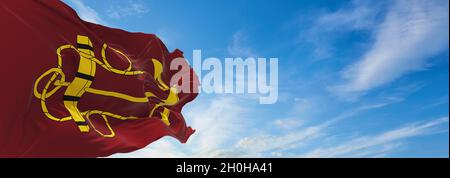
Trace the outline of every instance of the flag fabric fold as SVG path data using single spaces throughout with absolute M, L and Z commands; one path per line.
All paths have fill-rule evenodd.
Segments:
M 0 3 L 1 66 L 0 111 L 0 157 L 100 157 L 137 150 L 165 136 L 171 136 L 184 143 L 195 130 L 187 126 L 181 112 L 184 105 L 195 99 L 198 93 L 181 91 L 176 85 L 170 86 L 171 79 L 178 71 L 169 69 L 171 62 L 178 58 L 183 58 L 183 53 L 178 50 L 170 52 L 157 36 L 151 34 L 133 33 L 83 21 L 73 10 L 61 1 L 48 0 L 44 1 L 8 1 Z M 188 85 L 192 88 L 198 87 L 198 79 L 190 67 L 190 72 L 183 77 L 189 78 Z M 186 85 L 185 80 L 179 80 L 178 85 Z

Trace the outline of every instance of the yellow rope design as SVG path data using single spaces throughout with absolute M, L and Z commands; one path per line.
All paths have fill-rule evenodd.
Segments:
M 36 98 L 40 99 L 41 107 L 43 112 L 49 119 L 60 122 L 68 121 L 74 118 L 71 116 L 60 118 L 53 116 L 49 111 L 45 100 L 50 97 L 62 87 L 70 86 L 71 82 L 65 82 L 65 75 L 63 71 L 62 57 L 61 53 L 63 50 L 70 49 L 74 50 L 79 53 L 79 55 L 84 57 L 92 61 L 101 66 L 106 70 L 116 74 L 131 76 L 144 74 L 144 71 L 131 71 L 132 67 L 132 63 L 129 57 L 120 51 L 104 44 L 101 51 L 102 61 L 99 60 L 90 54 L 85 53 L 79 50 L 72 45 L 61 45 L 56 51 L 58 59 L 58 65 L 56 68 L 52 68 L 43 73 L 36 81 L 34 87 L 34 94 Z M 131 102 L 142 103 L 148 102 L 150 97 L 155 97 L 161 101 L 152 108 L 149 116 L 152 116 L 155 110 L 160 107 L 163 107 L 163 111 L 161 114 L 161 118 L 164 123 L 170 125 L 168 117 L 170 110 L 164 106 L 171 106 L 176 104 L 179 100 L 177 93 L 178 93 L 175 87 L 170 88 L 162 81 L 161 76 L 163 70 L 162 65 L 159 61 L 152 59 L 155 69 L 154 78 L 158 83 L 158 87 L 164 91 L 170 90 L 167 99 L 161 99 L 157 97 L 152 92 L 144 92 L 145 97 L 136 97 L 116 92 L 102 90 L 91 88 L 85 88 L 84 91 L 89 93 L 118 98 Z M 80 113 L 88 120 L 89 125 L 101 136 L 110 138 L 115 136 L 115 132 L 109 123 L 108 117 L 121 120 L 138 119 L 138 117 L 132 116 L 123 116 L 104 111 L 94 110 L 89 110 Z M 106 50 L 108 48 L 121 55 L 128 61 L 129 65 L 125 70 L 116 69 L 110 65 L 106 57 Z M 92 115 L 100 115 L 105 122 L 109 132 L 108 134 L 100 132 L 90 121 Z M 37 88 L 42 79 L 48 75 L 52 75 L 45 85 L 44 89 L 40 93 Z M 49 91 L 48 92 L 49 87 L 53 84 L 56 87 Z

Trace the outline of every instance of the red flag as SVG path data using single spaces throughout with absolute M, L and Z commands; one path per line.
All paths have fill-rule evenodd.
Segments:
M 187 126 L 180 112 L 183 106 L 194 99 L 198 94 L 178 90 L 177 85 L 170 86 L 170 80 L 178 71 L 170 70 L 170 62 L 176 58 L 183 58 L 182 52 L 178 50 L 170 53 L 165 46 L 154 34 L 132 33 L 82 21 L 73 10 L 62 2 L 54 0 L 45 1 L 7 1 L 0 4 L 1 65 L 0 112 L 0 157 L 96 157 L 133 151 L 142 148 L 164 136 L 172 136 L 184 143 L 194 131 Z M 183 77 L 189 78 L 189 85 L 192 89 L 198 86 L 197 78 L 191 67 Z M 178 84 L 183 85 L 182 80 Z

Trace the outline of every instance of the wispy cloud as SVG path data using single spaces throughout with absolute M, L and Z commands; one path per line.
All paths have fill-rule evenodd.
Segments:
M 300 35 L 301 42 L 305 41 L 311 44 L 313 48 L 313 56 L 318 60 L 330 58 L 334 56 L 335 50 L 334 43 L 342 34 L 353 31 L 367 30 L 370 31 L 378 25 L 377 21 L 378 9 L 379 4 L 365 1 L 354 0 L 349 5 L 332 12 L 325 11 L 313 16 L 314 18 L 311 23 L 311 27 L 308 27 L 307 30 L 301 32 Z M 302 21 L 306 21 L 304 18 Z
M 412 0 L 410 1 L 395 1 L 395 3 L 389 11 L 384 21 L 375 33 L 375 42 L 370 50 L 357 62 L 349 66 L 342 72 L 342 77 L 346 80 L 343 84 L 333 87 L 331 91 L 336 92 L 344 97 L 363 95 L 366 92 L 389 83 L 410 72 L 420 70 L 425 68 L 429 58 L 445 50 L 448 50 L 449 26 L 448 1 L 438 1 L 432 0 L 428 1 L 420 0 Z
M 314 147 L 306 149 L 309 145 L 317 143 L 330 137 L 330 131 L 341 121 L 356 117 L 361 114 L 367 111 L 379 109 L 400 101 L 397 100 L 381 103 L 365 105 L 352 109 L 346 111 L 334 117 L 317 124 L 308 126 L 297 125 L 300 128 L 292 129 L 283 129 L 288 132 L 281 134 L 277 134 L 253 131 L 251 135 L 247 131 L 253 129 L 251 124 L 247 123 L 245 112 L 252 112 L 249 108 L 245 109 L 237 106 L 238 100 L 227 98 L 220 98 L 218 99 L 200 103 L 189 109 L 185 112 L 186 118 L 190 118 L 191 125 L 199 131 L 194 134 L 186 145 L 179 144 L 176 140 L 167 137 L 149 145 L 148 147 L 132 153 L 124 154 L 117 154 L 112 157 L 284 157 L 288 156 L 311 157 L 380 157 L 387 156 L 391 153 L 401 148 L 405 145 L 406 139 L 414 137 L 437 133 L 448 132 L 448 116 L 425 122 L 413 122 L 399 128 L 387 131 L 377 135 L 353 137 L 349 140 L 345 139 L 329 147 Z M 279 122 L 283 125 L 292 121 L 291 119 L 283 119 Z
M 351 140 L 329 148 L 319 148 L 312 151 L 301 156 L 304 157 L 361 157 L 376 156 L 381 153 L 385 153 L 381 155 L 384 155 L 392 151 L 399 146 L 401 141 L 408 138 L 430 134 L 440 131 L 439 127 L 445 126 L 447 127 L 445 131 L 448 132 L 448 127 L 449 117 L 444 117 L 433 120 L 426 122 L 422 122 L 414 123 L 392 130 L 387 131 L 375 136 L 363 136 L 355 138 Z
M 245 115 L 258 112 L 261 108 L 248 106 L 241 97 L 234 95 L 229 98 L 213 96 L 207 100 L 197 100 L 187 106 L 183 112 L 190 125 L 198 130 L 186 144 L 180 144 L 174 139 L 166 137 L 134 153 L 113 155 L 117 157 L 279 157 L 293 156 L 312 157 L 373 157 L 388 156 L 392 153 L 402 149 L 416 149 L 406 146 L 411 138 L 437 133 L 441 127 L 448 126 L 448 117 L 422 122 L 408 121 L 401 127 L 394 129 L 380 123 L 379 128 L 370 128 L 370 133 L 362 128 L 341 131 L 341 126 L 346 126 L 348 120 L 356 121 L 359 117 L 369 119 L 379 116 L 401 117 L 401 113 L 386 113 L 374 111 L 405 100 L 409 92 L 420 90 L 425 85 L 419 84 L 408 85 L 397 89 L 391 88 L 385 93 L 381 92 L 375 99 L 381 99 L 387 102 L 378 102 L 370 98 L 343 112 L 338 110 L 350 106 L 336 101 L 313 102 L 297 97 L 294 103 L 290 103 L 293 112 L 283 113 L 276 108 L 285 106 L 274 105 L 274 114 L 265 116 L 270 120 L 266 122 Z M 316 50 L 316 55 L 323 58 L 333 56 L 333 40 L 345 33 L 362 30 L 373 36 L 373 44 L 366 54 L 343 70 L 341 78 L 331 90 L 337 94 L 359 96 L 377 87 L 387 84 L 412 71 L 423 69 L 429 56 L 437 54 L 448 46 L 448 31 L 441 37 L 444 30 L 448 30 L 448 22 L 443 23 L 443 19 L 448 21 L 448 15 L 442 15 L 442 11 L 448 12 L 448 5 L 439 5 L 438 1 L 403 1 L 394 1 L 395 6 L 391 6 L 384 19 L 385 8 L 381 13 L 370 2 L 354 1 L 349 5 L 332 12 L 326 12 L 319 14 L 313 23 L 309 38 Z M 258 55 L 257 47 L 249 45 L 249 34 L 239 29 L 232 37 L 225 51 L 229 57 L 254 57 Z M 324 112 L 324 106 L 334 109 L 330 113 L 338 113 L 335 117 L 324 117 L 320 114 L 310 115 L 312 107 L 320 107 L 319 112 Z M 109 18 L 122 18 L 129 15 L 111 13 Z M 160 34 L 164 37 L 169 29 L 162 29 Z M 362 132 L 360 136 L 347 136 L 347 135 Z M 379 71 L 376 76 L 369 73 L 372 71 Z M 385 118 L 379 118 L 380 122 L 386 121 Z M 247 124 L 247 122 L 259 122 L 256 124 Z M 172 38 L 176 33 L 167 35 Z M 292 89 L 298 89 L 296 84 Z M 390 107 L 387 111 L 395 110 Z M 441 6 L 437 10 L 435 6 Z M 314 87 L 310 90 L 318 90 Z M 346 135 L 342 139 L 341 134 Z
M 281 129 L 292 129 L 297 128 L 303 124 L 303 121 L 299 119 L 295 118 L 285 118 L 281 119 L 278 119 L 273 122 L 273 124 L 277 127 Z
M 267 152 L 276 152 L 295 147 L 298 147 L 298 145 L 303 145 L 312 140 L 321 137 L 325 133 L 321 132 L 332 123 L 330 122 L 326 122 L 319 125 L 304 128 L 300 131 L 293 131 L 283 135 L 260 135 L 249 137 L 245 137 L 237 142 L 235 146 L 234 151 L 235 152 L 241 153 L 240 157 L 262 157 L 267 155 Z
M 432 101 L 425 104 L 422 103 L 422 104 L 417 107 L 418 108 L 414 110 L 417 112 L 418 111 L 422 111 L 438 107 L 443 106 L 444 108 L 444 106 L 449 104 L 449 97 L 447 94 L 446 96 L 442 96 L 434 99 Z
M 368 3 L 367 1 L 353 1 L 349 7 L 341 8 L 334 12 L 326 13 L 320 15 L 314 25 L 314 29 L 319 29 L 324 31 L 328 31 L 345 30 L 343 31 L 352 30 L 356 30 L 371 29 L 378 24 L 376 24 L 376 17 L 378 13 L 377 8 L 374 8 L 375 4 Z
M 174 139 L 166 137 L 151 144 L 147 147 L 132 153 L 126 154 L 117 154 L 112 157 L 216 157 L 224 154 L 221 148 L 226 148 L 228 144 L 232 143 L 234 138 L 239 138 L 240 134 L 247 129 L 245 115 L 246 110 L 239 106 L 236 100 L 232 98 L 217 98 L 212 100 L 195 103 L 190 103 L 196 107 L 190 108 L 184 112 L 185 118 L 189 118 L 189 122 L 192 127 L 196 129 L 196 133 L 193 134 L 187 143 L 183 145 L 175 141 Z
M 107 12 L 108 17 L 115 19 L 119 19 L 131 16 L 140 15 L 145 14 L 149 12 L 149 10 L 148 6 L 143 3 L 139 2 L 131 1 L 127 1 L 129 2 L 125 4 L 127 5 L 115 6 L 113 6 L 108 9 Z
M 88 6 L 81 0 L 69 0 L 74 6 L 75 10 L 77 11 L 80 18 L 89 22 L 105 25 L 107 25 L 106 21 L 103 20 L 95 10 Z
M 386 102 L 388 103 L 383 103 L 367 105 L 361 106 L 344 112 L 336 116 L 316 125 L 309 126 L 294 130 L 282 135 L 258 135 L 250 137 L 245 137 L 238 141 L 235 147 L 236 152 L 240 152 L 242 157 L 255 157 L 268 156 L 267 153 L 282 153 L 283 150 L 288 149 L 296 149 L 320 138 L 326 136 L 327 129 L 334 125 L 340 121 L 346 119 L 351 118 L 363 112 L 370 110 L 381 108 L 393 103 L 394 102 Z
M 246 125 L 245 112 L 246 110 L 238 105 L 238 101 L 231 98 L 217 98 L 212 100 L 210 104 L 194 108 L 187 113 L 187 117 L 193 117 L 192 124 L 199 132 L 197 136 L 193 138 L 189 144 L 193 144 L 190 146 L 195 149 L 194 153 L 200 156 L 202 156 L 220 148 L 232 139 L 239 136 L 240 133 Z
M 249 57 L 257 57 L 255 50 L 245 45 L 248 41 L 248 37 L 244 30 L 240 30 L 236 32 L 233 35 L 231 43 L 228 45 L 227 49 L 228 55 L 230 55 L 232 57 L 240 57 L 244 58 Z

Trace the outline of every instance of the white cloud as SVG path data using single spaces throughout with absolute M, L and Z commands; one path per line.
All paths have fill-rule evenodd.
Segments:
M 130 1 L 125 5 L 110 7 L 107 11 L 108 17 L 115 19 L 120 19 L 126 17 L 138 15 L 145 14 L 149 12 L 149 8 L 143 3 L 136 2 L 132 1 Z
M 240 138 L 240 134 L 248 128 L 246 125 L 248 120 L 245 117 L 245 109 L 239 106 L 236 100 L 232 98 L 216 98 L 208 101 L 198 100 L 198 99 L 188 105 L 184 115 L 188 120 L 188 122 L 196 131 L 186 144 L 181 144 L 174 139 L 173 138 L 165 137 L 140 150 L 131 153 L 114 155 L 111 157 L 228 157 L 235 153 L 228 153 L 224 150 L 220 150 L 230 143 L 233 143 L 234 139 Z M 189 108 L 191 104 L 193 107 Z
M 234 149 L 243 153 L 240 157 L 260 157 L 264 156 L 266 152 L 273 151 L 288 149 L 294 147 L 298 147 L 299 144 L 302 145 L 311 140 L 319 137 L 323 134 L 322 130 L 330 125 L 330 122 L 326 122 L 316 126 L 311 126 L 304 129 L 300 131 L 293 131 L 283 135 L 259 135 L 251 137 L 246 137 L 238 141 Z
M 178 147 L 176 141 L 172 142 L 166 138 L 163 138 L 154 143 L 151 144 L 145 148 L 129 153 L 121 153 L 115 154 L 109 157 L 116 158 L 144 158 L 148 157 L 157 158 L 174 158 L 187 157 L 189 156 Z
M 247 42 L 248 38 L 247 34 L 242 30 L 240 30 L 233 34 L 232 41 L 228 46 L 227 49 L 229 55 L 231 55 L 231 57 L 241 57 L 245 59 L 245 58 L 250 57 L 257 57 L 257 55 L 255 51 L 251 48 L 244 45 Z
M 98 24 L 107 25 L 107 23 L 101 18 L 100 17 L 96 11 L 90 7 L 84 4 L 85 3 L 81 0 L 69 0 L 74 6 L 74 7 L 81 19 L 85 20 L 86 21 Z
M 210 104 L 208 104 L 206 108 L 198 107 L 194 108 L 185 114 L 188 117 L 193 118 L 192 124 L 198 131 L 197 136 L 193 137 L 187 146 L 194 148 L 194 146 L 196 151 L 194 153 L 200 156 L 220 148 L 233 138 L 238 137 L 240 132 L 245 125 L 246 121 L 244 114 L 245 109 L 239 106 L 239 102 L 230 98 L 220 98 L 212 100 Z
M 315 30 L 319 29 L 324 31 L 347 30 L 357 30 L 370 29 L 374 27 L 376 23 L 377 8 L 374 8 L 375 4 L 370 4 L 365 1 L 352 1 L 350 8 L 343 8 L 331 13 L 325 13 L 321 15 L 315 23 Z
M 296 115 L 301 115 L 305 113 L 306 113 L 315 107 L 318 107 L 313 105 L 315 104 L 314 101 L 313 102 L 311 98 L 300 98 L 296 97 L 298 98 L 294 98 L 294 102 L 292 108 L 292 113 Z
M 159 27 L 159 29 L 158 29 L 154 32 L 163 43 L 164 41 L 164 43 L 169 50 L 170 51 L 171 51 L 177 47 L 177 42 L 179 41 L 180 35 L 180 34 L 173 30 L 174 29 L 163 27 Z
M 378 135 L 372 136 L 363 136 L 355 138 L 351 140 L 330 148 L 319 148 L 312 151 L 301 156 L 304 157 L 356 157 L 365 156 L 380 155 L 380 153 L 384 153 L 389 152 L 397 148 L 402 143 L 396 143 L 408 138 L 430 134 L 434 133 L 438 131 L 440 126 L 447 126 L 446 131 L 448 133 L 448 124 L 449 120 L 448 117 L 441 118 L 422 123 L 415 123 L 396 129 L 385 132 Z
M 299 119 L 295 118 L 285 118 L 281 119 L 278 119 L 273 122 L 273 124 L 277 127 L 281 129 L 292 129 L 297 128 L 303 124 L 303 121 Z
M 379 27 L 375 34 L 375 42 L 372 47 L 362 58 L 362 59 L 346 68 L 342 73 L 342 77 L 347 81 L 341 85 L 332 87 L 332 91 L 336 92 L 345 97 L 352 94 L 361 95 L 375 88 L 389 83 L 410 72 L 423 69 L 427 64 L 427 60 L 431 57 L 440 53 L 448 49 L 449 27 L 448 1 L 436 1 L 432 0 L 428 1 L 421 0 L 401 1 L 399 0 L 391 7 L 384 21 Z
M 313 48 L 313 56 L 318 60 L 330 58 L 334 55 L 336 49 L 334 48 L 333 43 L 338 40 L 341 34 L 351 31 L 366 30 L 370 30 L 376 27 L 377 23 L 377 16 L 379 12 L 377 11 L 379 4 L 371 2 L 353 0 L 350 5 L 341 8 L 336 11 L 330 12 L 323 12 L 313 16 L 314 18 L 311 27 L 307 30 L 300 33 L 301 44 L 305 41 L 311 44 Z
M 384 103 L 368 105 L 363 106 L 344 112 L 337 116 L 327 120 L 319 124 L 298 129 L 294 130 L 282 135 L 258 135 L 249 137 L 245 137 L 238 141 L 234 149 L 237 150 L 234 152 L 240 152 L 242 157 L 259 157 L 264 156 L 266 152 L 271 152 L 275 154 L 282 154 L 281 150 L 282 151 L 288 149 L 297 149 L 309 143 L 325 136 L 328 128 L 332 126 L 336 123 L 344 119 L 350 118 L 358 114 L 368 110 L 377 109 L 393 103 L 392 101 L 388 103 Z
M 392 130 L 373 136 L 361 136 L 350 140 L 346 140 L 336 144 L 337 146 L 325 148 L 321 147 L 308 151 L 305 147 L 320 140 L 328 139 L 330 130 L 340 121 L 345 119 L 352 118 L 363 112 L 384 107 L 399 101 L 391 101 L 384 103 L 366 105 L 349 110 L 340 114 L 335 117 L 318 124 L 291 130 L 283 134 L 267 134 L 262 130 L 258 131 L 249 122 L 245 115 L 249 110 L 238 107 L 238 100 L 229 98 L 219 98 L 206 102 L 202 101 L 194 105 L 185 112 L 185 116 L 191 124 L 197 131 L 186 144 L 181 144 L 172 138 L 166 137 L 151 144 L 145 148 L 131 153 L 114 155 L 111 157 L 225 157 L 290 157 L 294 156 L 309 157 L 343 157 L 347 156 L 358 157 L 378 157 L 387 156 L 394 151 L 401 149 L 403 145 L 403 141 L 408 138 L 436 133 L 443 130 L 437 130 L 442 126 L 448 126 L 448 117 L 437 119 L 427 122 L 413 123 L 397 129 Z M 254 129 L 252 132 L 245 132 Z M 297 151 L 302 150 L 303 154 Z

